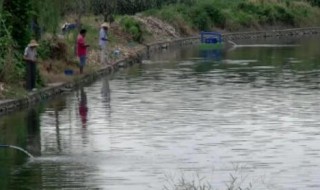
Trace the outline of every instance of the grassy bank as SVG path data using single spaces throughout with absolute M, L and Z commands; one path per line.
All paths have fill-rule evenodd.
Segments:
M 197 30 L 205 30 L 220 29 L 229 31 L 250 30 L 257 30 L 272 26 L 279 28 L 314 26 L 319 25 L 320 21 L 318 18 L 320 15 L 320 11 L 319 7 L 309 1 L 299 0 L 230 0 L 226 1 L 220 0 L 203 0 L 199 1 L 194 1 L 188 4 L 179 4 L 162 7 L 161 9 L 154 9 L 146 11 L 144 14 L 150 16 L 154 16 L 164 20 L 174 25 L 180 32 L 185 33 L 186 25 Z
M 176 38 L 189 36 L 205 30 L 232 31 L 238 31 L 259 30 L 272 28 L 276 29 L 298 27 L 319 26 L 320 4 L 318 0 L 200 0 L 165 1 L 167 2 L 159 5 L 156 0 L 151 2 L 141 10 L 147 10 L 141 13 L 135 14 L 139 9 L 137 7 L 131 12 L 126 12 L 136 15 L 125 15 L 124 9 L 113 14 L 114 18 L 109 34 L 110 42 L 108 46 L 110 54 L 110 58 L 113 62 L 112 52 L 116 49 L 120 49 L 122 57 L 129 56 L 146 43 Z M 41 88 L 50 83 L 73 81 L 76 76 L 68 76 L 64 75 L 64 70 L 69 69 L 78 70 L 77 65 L 78 61 L 74 54 L 75 40 L 77 33 L 77 29 L 71 32 L 63 38 L 57 38 L 57 35 L 60 31 L 60 26 L 67 21 L 73 22 L 80 15 L 76 15 L 64 13 L 64 16 L 49 22 L 45 22 L 44 26 L 51 25 L 54 29 L 45 31 L 38 40 L 41 44 L 38 50 L 39 56 L 39 62 L 38 66 L 41 76 L 36 84 Z M 1 30 L 0 35 L 0 42 L 1 46 L 0 61 L 0 99 L 4 99 L 8 97 L 17 97 L 24 96 L 23 88 L 25 71 L 24 64 L 22 60 L 22 54 L 25 44 L 24 40 L 20 42 L 20 49 L 16 45 L 20 38 L 14 38 L 13 33 L 5 20 L 4 14 L 0 14 L 0 26 Z M 96 15 L 88 10 L 82 17 L 81 22 L 83 27 L 88 30 L 87 41 L 91 46 L 89 53 L 88 65 L 86 69 L 87 72 L 92 72 L 102 67 L 98 60 L 99 55 L 98 46 L 98 33 L 100 25 L 104 19 L 102 15 Z M 48 14 L 42 13 L 37 16 L 47 18 Z M 67 18 L 71 15 L 75 18 Z M 26 31 L 27 34 L 32 31 Z M 14 89 L 22 89 L 17 91 Z

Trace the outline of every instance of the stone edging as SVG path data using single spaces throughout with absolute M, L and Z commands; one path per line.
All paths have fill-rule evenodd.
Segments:
M 150 44 L 146 44 L 144 49 L 137 52 L 135 56 L 128 57 L 120 60 L 116 62 L 113 66 L 109 66 L 90 74 L 84 76 L 71 82 L 66 83 L 52 87 L 48 87 L 34 93 L 32 93 L 26 97 L 18 99 L 12 100 L 5 100 L 0 103 L 0 115 L 15 111 L 53 97 L 66 92 L 70 91 L 80 85 L 91 82 L 97 79 L 97 78 L 111 73 L 115 70 L 120 67 L 124 67 L 129 66 L 135 63 L 141 62 L 143 57 L 149 57 L 150 53 L 154 53 L 158 52 L 163 49 L 171 47 L 176 48 L 188 45 L 194 45 L 200 43 L 199 36 L 194 36 L 194 37 L 175 39 L 170 41 L 158 42 Z M 312 27 L 308 28 L 299 28 L 280 30 L 263 31 L 251 32 L 246 32 L 228 33 L 222 34 L 223 38 L 228 40 L 247 39 L 271 38 L 276 37 L 302 36 L 307 35 L 316 35 L 320 34 L 320 27 Z
M 230 40 L 251 39 L 274 38 L 287 37 L 307 36 L 314 35 L 319 35 L 320 33 L 320 27 L 310 27 L 308 28 L 298 28 L 279 30 L 262 31 L 244 32 L 226 33 L 222 34 L 223 40 Z M 170 47 L 180 47 L 185 45 L 200 44 L 200 39 L 199 41 L 200 36 L 195 36 L 193 37 L 185 38 L 170 40 L 172 41 L 165 41 L 157 42 L 150 44 L 146 45 L 147 53 L 148 54 L 154 52 L 156 52 L 162 49 Z
M 320 27 L 311 27 L 307 28 L 296 28 L 292 29 L 276 30 L 265 31 L 251 32 L 231 33 L 224 34 L 223 37 L 230 40 L 235 39 L 250 39 L 267 38 L 282 37 L 299 36 L 316 35 L 320 34 Z

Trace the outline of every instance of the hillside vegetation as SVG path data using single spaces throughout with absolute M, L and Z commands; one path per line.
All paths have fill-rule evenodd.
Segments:
M 297 0 L 230 0 L 226 1 L 222 0 L 200 0 L 187 3 L 181 3 L 173 5 L 169 5 L 165 6 L 160 9 L 152 9 L 145 12 L 145 15 L 153 15 L 172 24 L 182 33 L 186 33 L 187 26 L 197 30 L 203 30 L 222 29 L 227 31 L 250 30 L 259 30 L 268 27 L 275 27 L 279 28 L 290 27 L 297 27 L 316 26 L 320 24 L 319 15 L 320 17 L 320 10 L 318 6 L 320 2 L 315 0 L 311 1 Z

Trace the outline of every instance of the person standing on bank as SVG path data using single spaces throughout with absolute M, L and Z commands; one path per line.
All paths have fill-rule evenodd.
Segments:
M 108 63 L 107 54 L 107 43 L 108 39 L 107 32 L 108 34 L 109 24 L 107 23 L 103 23 L 101 26 L 101 28 L 99 32 L 99 38 L 100 54 L 100 60 L 101 64 L 103 64 Z
M 79 64 L 80 74 L 83 74 L 83 70 L 85 65 L 86 65 L 87 53 L 87 49 L 89 46 L 90 45 L 86 44 L 85 39 L 87 31 L 85 29 L 81 29 L 80 32 L 80 33 L 77 38 L 77 55 L 79 58 L 80 63 Z
M 36 63 L 37 51 L 36 49 L 39 45 L 35 40 L 31 40 L 27 47 L 25 49 L 24 53 L 24 57 L 23 57 L 26 62 L 26 89 L 29 91 L 35 90 L 36 88 Z

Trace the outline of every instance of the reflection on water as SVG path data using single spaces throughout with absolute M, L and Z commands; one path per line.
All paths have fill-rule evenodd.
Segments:
M 0 149 L 0 187 L 7 189 L 128 189 L 137 190 L 162 189 L 168 182 L 172 183 L 182 176 L 187 180 L 196 180 L 198 175 L 211 183 L 214 189 L 226 189 L 226 184 L 230 184 L 230 175 L 241 179 L 243 187 L 247 187 L 251 182 L 255 189 L 320 189 L 320 150 L 318 146 L 320 139 L 319 127 L 320 97 L 319 39 L 291 39 L 283 42 L 276 41 L 260 42 L 264 44 L 276 43 L 301 44 L 296 47 L 237 48 L 231 51 L 221 50 L 220 57 L 203 55 L 197 48 L 187 48 L 180 51 L 164 50 L 163 54 L 155 55 L 152 60 L 146 60 L 130 69 L 124 69 L 115 75 L 103 78 L 89 86 L 82 87 L 70 94 L 23 112 L 13 114 L 0 119 L 0 144 L 13 144 L 26 149 L 36 155 L 36 160 L 30 160 L 23 154 L 13 150 Z M 247 41 L 237 43 L 253 43 Z
M 39 115 L 38 111 L 34 108 L 31 108 L 27 113 L 26 121 L 27 133 L 27 150 L 34 156 L 40 156 L 41 154 L 40 132 L 40 122 Z
M 223 58 L 222 56 L 223 50 L 220 48 L 215 48 L 213 49 L 201 49 L 200 52 L 201 57 L 202 57 L 206 59 L 210 59 L 215 61 L 219 61 Z
M 103 97 L 105 102 L 109 104 L 111 100 L 111 93 L 109 83 L 109 77 L 104 77 L 106 78 L 102 79 L 102 90 L 101 88 L 102 97 Z
M 79 112 L 81 119 L 82 127 L 85 128 L 87 123 L 88 108 L 87 105 L 87 98 L 86 91 L 85 93 L 83 86 L 80 90 L 79 108 Z

